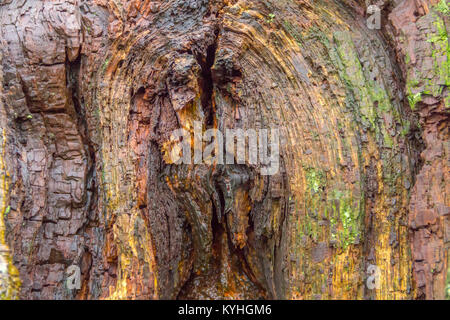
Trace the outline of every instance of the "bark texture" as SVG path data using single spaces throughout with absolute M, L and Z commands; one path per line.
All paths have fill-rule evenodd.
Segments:
M 142 1 L 90 0 L 46 1 L 0 0 L 0 244 L 0 293 L 2 298 L 56 299 L 444 299 L 448 293 L 450 225 L 449 173 L 449 43 L 450 15 L 446 1 L 418 0 L 366 1 L 340 0 L 186 0 Z M 280 128 L 280 171 L 272 176 L 262 176 L 258 165 L 175 165 L 168 160 L 170 134 L 181 127 L 193 133 L 195 121 L 200 121 L 204 130 Z M 368 30 L 366 6 L 374 3 L 381 8 L 381 30 Z M 66 285 L 68 266 L 80 266 L 82 282 L 80 290 L 69 290 Z M 366 284 L 370 264 L 380 269 L 380 287 L 371 291 Z

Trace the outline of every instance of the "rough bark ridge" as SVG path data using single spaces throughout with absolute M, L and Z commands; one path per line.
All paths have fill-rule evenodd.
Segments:
M 0 2 L 0 122 L 3 136 L 0 142 L 0 293 L 3 298 L 46 299 L 168 299 L 183 298 L 374 299 L 445 298 L 448 286 L 450 226 L 449 173 L 449 93 L 448 34 L 450 19 L 446 1 L 404 0 L 376 1 L 382 12 L 382 30 L 369 30 L 366 25 L 366 7 L 371 1 L 333 0 L 289 0 L 41 1 L 9 0 Z M 181 127 L 191 132 L 198 121 L 204 129 L 261 129 L 273 127 L 281 129 L 280 171 L 274 176 L 261 176 L 259 165 L 173 165 L 168 159 L 170 134 Z M 83 282 L 80 290 L 67 290 L 67 267 L 79 265 Z M 372 291 L 366 286 L 368 265 L 376 265 L 380 271 L 380 288 Z

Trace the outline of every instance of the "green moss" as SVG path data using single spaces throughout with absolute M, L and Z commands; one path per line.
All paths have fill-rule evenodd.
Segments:
M 102 71 L 105 72 L 107 67 L 109 63 L 109 58 L 107 58 L 103 64 L 102 67 Z
M 330 42 L 327 35 L 320 29 L 318 27 L 314 26 L 310 28 L 309 29 L 306 35 L 306 38 L 310 40 L 317 40 L 326 48 L 330 48 Z
M 389 148 L 392 148 L 394 146 L 394 142 L 391 136 L 388 132 L 385 132 L 384 134 L 384 138 L 385 146 Z
M 428 42 L 433 43 L 433 54 L 435 71 L 439 76 L 440 83 L 445 83 L 448 87 L 450 84 L 450 72 L 448 60 L 448 56 L 450 51 L 448 40 L 448 36 L 446 28 L 443 20 L 438 16 L 433 14 L 435 20 L 434 24 L 436 29 L 436 33 L 429 36 Z
M 308 190 L 309 190 L 315 193 L 319 192 L 320 189 L 324 187 L 326 182 L 326 178 L 325 173 L 321 170 L 313 168 L 309 168 L 306 172 L 306 178 Z
M 326 185 L 326 174 L 322 170 L 314 168 L 305 168 L 306 187 L 306 191 L 304 202 L 300 203 L 295 201 L 296 212 L 302 217 L 296 221 L 297 227 L 296 241 L 300 247 L 304 246 L 303 239 L 305 236 L 314 242 L 323 241 L 327 238 L 327 232 L 323 225 L 319 224 L 323 212 L 326 211 L 322 198 L 324 193 L 324 189 Z
M 404 125 L 401 131 L 401 135 L 404 137 L 409 134 L 411 125 L 410 121 L 407 120 Z
M 350 192 L 346 191 L 334 190 L 329 197 L 328 200 L 331 205 L 331 210 L 332 210 L 330 219 L 331 231 L 331 240 L 335 240 L 338 246 L 343 248 L 345 250 L 350 244 L 355 244 L 360 236 L 362 215 L 361 210 L 363 201 L 363 197 L 359 201 L 351 196 Z
M 410 94 L 408 97 L 409 104 L 412 110 L 414 110 L 417 103 L 421 101 L 422 99 L 422 94 L 423 93 L 419 92 L 415 94 Z
M 302 39 L 301 35 L 295 28 L 288 20 L 284 20 L 283 25 L 285 32 L 286 32 L 292 37 L 293 37 L 299 46 L 300 48 L 302 45 Z
M 450 9 L 447 3 L 446 4 L 446 0 L 442 0 L 433 8 L 436 10 L 441 13 L 445 15 L 450 15 Z
M 443 19 L 435 12 L 431 12 L 430 14 L 421 18 L 421 19 L 431 19 L 435 30 L 431 32 L 427 35 L 427 42 L 431 44 L 431 56 L 433 60 L 433 75 L 430 79 L 428 75 L 427 78 L 415 69 L 410 69 L 408 73 L 406 90 L 408 94 L 408 101 L 413 110 L 419 101 L 421 101 L 423 95 L 431 95 L 436 97 L 442 95 L 443 85 L 448 86 L 450 85 L 450 65 L 448 61 L 450 50 L 448 42 L 448 36 Z M 404 59 L 407 64 L 409 59 L 408 56 Z
M 267 18 L 266 20 L 268 23 L 272 23 L 273 22 L 275 18 L 275 14 L 271 13 L 270 13 Z
M 365 74 L 351 37 L 348 32 L 337 32 L 332 36 L 337 48 L 329 48 L 331 61 L 333 62 L 339 71 L 339 75 L 346 87 L 348 92 L 347 99 L 352 99 L 348 104 L 353 106 L 352 112 L 360 119 L 364 127 L 370 127 L 379 134 L 382 129 L 376 120 L 380 118 L 379 113 L 393 113 L 394 117 L 399 117 L 398 112 L 394 107 L 389 96 L 388 90 L 378 82 L 367 78 Z
M 448 268 L 447 272 L 446 287 L 446 299 L 449 300 L 450 300 L 450 263 Z M 448 258 L 449 262 L 450 262 L 450 254 Z

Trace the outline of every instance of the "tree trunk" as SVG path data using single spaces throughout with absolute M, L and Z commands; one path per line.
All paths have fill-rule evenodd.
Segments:
M 444 299 L 448 291 L 450 225 L 449 170 L 449 44 L 450 13 L 444 0 L 355 1 L 351 0 L 270 0 L 40 1 L 8 0 L 0 2 L 0 133 L 0 293 L 2 298 L 43 299 L 172 299 Z M 210 165 L 204 164 L 178 165 L 169 159 L 171 134 L 180 127 L 192 133 L 199 122 L 202 130 L 253 129 L 259 132 L 272 127 L 280 130 L 280 165 L 277 174 L 262 175 L 262 164 Z M 75 264 L 81 271 L 81 289 L 69 290 L 67 269 Z M 370 30 L 366 22 L 377 15 L 365 9 L 371 3 L 381 10 L 381 30 Z

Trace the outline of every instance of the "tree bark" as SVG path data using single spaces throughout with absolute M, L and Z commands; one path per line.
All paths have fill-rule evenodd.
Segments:
M 0 121 L 2 133 L 0 148 L 0 292 L 2 298 L 49 299 L 444 299 L 449 292 L 450 201 L 449 196 L 449 89 L 448 38 L 450 15 L 444 0 L 340 1 L 285 0 L 45 1 L 8 0 L 0 2 Z M 205 129 L 280 129 L 280 167 L 277 175 L 261 175 L 261 165 L 176 165 L 167 159 L 172 131 L 182 128 L 192 133 L 197 122 Z M 367 4 L 381 9 L 381 30 L 367 28 Z M 81 289 L 67 289 L 67 267 L 74 265 L 81 269 Z M 376 289 L 369 285 L 373 265 L 380 274 Z

